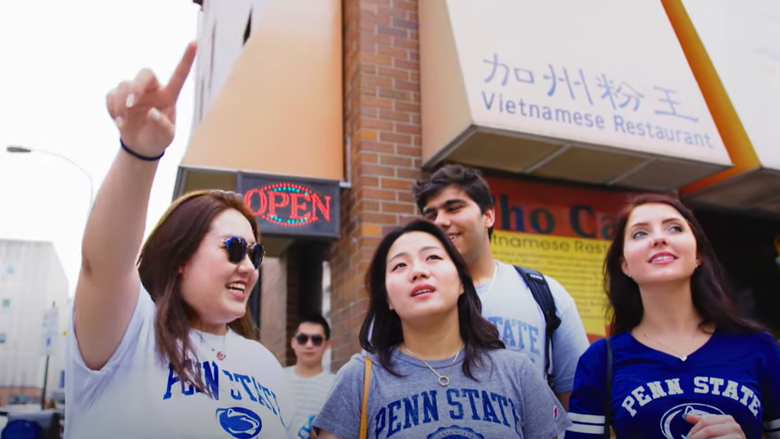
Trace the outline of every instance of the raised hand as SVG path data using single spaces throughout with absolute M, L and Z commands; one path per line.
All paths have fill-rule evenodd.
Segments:
M 744 439 L 745 437 L 743 430 L 733 417 L 728 415 L 710 415 L 701 417 L 692 415 L 688 415 L 686 419 L 689 423 L 694 424 L 687 437 L 689 439 Z
M 132 81 L 124 81 L 107 94 L 107 107 L 120 132 L 120 136 L 125 145 L 137 154 L 149 157 L 159 157 L 172 142 L 175 134 L 175 108 L 178 97 L 191 69 L 196 53 L 196 42 L 188 45 L 180 62 L 167 84 L 162 87 L 153 72 L 148 69 L 141 70 Z

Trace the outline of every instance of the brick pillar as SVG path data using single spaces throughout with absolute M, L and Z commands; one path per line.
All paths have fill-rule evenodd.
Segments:
M 410 191 L 411 183 L 420 176 L 421 160 L 418 17 L 416 0 L 343 0 L 344 30 L 344 85 L 345 137 L 351 145 L 350 163 L 352 188 L 342 193 L 341 237 L 332 250 L 332 293 L 331 300 L 333 335 L 333 371 L 344 364 L 352 355 L 360 350 L 358 335 L 368 302 L 363 282 L 371 256 L 382 235 L 390 227 L 400 225 L 417 215 Z
M 261 306 L 260 329 L 260 335 L 261 341 L 266 348 L 273 352 L 279 361 L 284 365 L 287 355 L 286 348 L 288 344 L 286 336 L 286 313 L 280 314 L 280 310 L 285 310 L 287 301 L 287 271 L 285 258 L 267 257 L 262 266 L 260 297 Z

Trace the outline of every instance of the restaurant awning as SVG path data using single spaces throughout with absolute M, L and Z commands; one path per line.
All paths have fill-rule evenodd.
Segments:
M 444 160 L 533 176 L 662 191 L 672 190 L 732 166 L 729 157 L 662 4 L 652 0 L 583 2 L 576 0 L 492 0 L 484 3 L 471 0 L 428 0 L 419 2 L 420 24 L 423 155 L 424 166 L 433 166 Z
M 237 172 L 342 182 L 344 178 L 344 161 L 342 111 L 342 49 L 341 4 L 340 0 L 250 0 L 235 4 L 231 2 L 204 2 L 199 37 L 199 54 L 195 73 L 196 89 L 194 129 L 180 165 L 175 196 L 201 188 L 236 189 Z
M 344 164 L 342 72 L 342 13 L 340 0 L 249 0 L 240 2 L 226 1 L 204 1 L 199 30 L 199 52 L 195 74 L 195 100 L 194 129 L 179 167 L 174 196 L 201 189 L 222 189 L 244 193 L 246 201 L 257 217 L 269 255 L 279 255 L 294 238 L 332 239 L 338 235 L 339 185 L 344 179 Z
M 684 199 L 693 203 L 775 216 L 780 215 L 780 135 L 777 128 L 780 121 L 780 3 L 772 0 L 748 0 L 737 2 L 725 0 L 665 0 L 670 17 L 724 140 L 735 167 L 721 172 L 682 188 L 681 194 Z M 725 29 L 739 30 L 724 33 Z

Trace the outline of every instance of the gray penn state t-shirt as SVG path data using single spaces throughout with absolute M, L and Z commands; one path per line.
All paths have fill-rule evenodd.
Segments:
M 372 355 L 373 367 L 367 406 L 368 438 L 423 439 L 498 439 L 511 438 L 534 439 L 550 439 L 562 433 L 571 423 L 559 402 L 526 355 L 521 352 L 500 349 L 490 351 L 484 358 L 486 366 L 473 371 L 477 382 L 464 375 L 460 357 L 449 372 L 450 384 L 444 388 L 437 381 L 437 376 L 422 362 L 397 350 L 392 351 L 395 369 L 404 377 L 393 376 L 379 364 L 376 356 Z M 357 354 L 339 370 L 329 397 L 312 425 L 344 439 L 358 439 L 359 427 L 364 368 L 364 358 Z M 441 374 L 445 374 L 452 363 L 451 359 L 427 362 Z

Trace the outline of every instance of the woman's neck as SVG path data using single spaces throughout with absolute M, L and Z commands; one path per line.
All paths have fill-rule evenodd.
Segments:
M 402 323 L 404 341 L 399 348 L 408 355 L 410 350 L 413 356 L 423 360 L 438 360 L 452 357 L 464 344 L 460 335 L 458 314 L 454 312 L 454 318 L 450 317 L 438 321 L 431 319 L 427 319 L 424 325 L 417 326 L 409 323 Z
M 204 322 L 198 318 L 195 318 L 191 324 L 193 328 L 198 330 L 202 332 L 217 335 L 225 335 L 228 331 L 228 326 L 225 324 L 210 324 Z
M 667 283 L 639 287 L 643 308 L 643 317 L 637 328 L 643 331 L 658 335 L 671 334 L 686 334 L 698 331 L 702 318 L 693 303 L 689 279 L 673 284 Z

